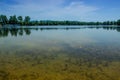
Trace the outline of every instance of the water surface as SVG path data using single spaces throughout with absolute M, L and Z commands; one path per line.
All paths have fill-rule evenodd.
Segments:
M 27 27 L 20 28 L 18 25 L 18 28 L 0 28 L 0 80 L 120 80 L 120 75 L 119 77 L 120 71 L 120 28 L 118 27 L 106 27 L 100 26 L 102 27 L 88 26 L 71 26 L 70 28 L 67 26 L 53 26 L 49 27 L 47 26 L 45 27 L 33 26 L 29 28 Z

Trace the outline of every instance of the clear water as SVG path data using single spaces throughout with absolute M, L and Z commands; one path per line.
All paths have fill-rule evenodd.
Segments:
M 1 28 L 0 31 L 0 80 L 120 80 L 120 33 L 120 29 L 119 27 L 101 28 L 97 28 L 89 26 L 77 26 L 77 28 L 74 27 L 76 26 L 72 26 L 70 30 L 67 26 L 59 26 L 61 28 L 58 28 L 58 26 L 52 26 L 51 28 L 44 27 L 35 26 L 28 28 L 25 27 L 23 28 Z

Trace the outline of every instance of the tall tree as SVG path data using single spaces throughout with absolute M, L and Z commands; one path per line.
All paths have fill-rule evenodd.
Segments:
M 7 16 L 5 15 L 3 15 L 3 19 L 5 24 L 9 23 L 8 22 Z
M 16 17 L 16 15 L 14 15 L 13 18 L 14 23 L 17 24 L 18 22 L 18 21 Z
M 117 21 L 117 25 L 120 25 L 120 19 L 118 20 Z
M 10 16 L 9 21 L 10 24 L 17 24 L 18 22 L 17 17 L 16 19 L 16 15 L 12 16 Z
M 2 22 L 2 18 L 0 14 L 0 24 L 4 23 Z
M 106 21 L 108 22 L 105 24 L 110 25 L 110 21 Z
M 17 18 L 18 20 L 18 22 L 21 26 L 23 24 L 23 20 L 22 16 L 18 16 Z
M 25 16 L 25 17 L 24 21 L 25 25 L 29 25 L 30 21 L 30 17 L 29 16 Z
M 113 25 L 114 24 L 113 21 L 110 21 L 109 25 Z
M 0 23 L 5 24 L 9 23 L 8 22 L 8 20 L 6 16 L 7 15 L 0 15 Z

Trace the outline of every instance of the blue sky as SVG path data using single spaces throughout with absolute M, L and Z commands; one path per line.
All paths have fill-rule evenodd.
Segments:
M 0 14 L 4 14 L 9 16 L 11 15 L 15 15 L 20 16 L 18 15 L 27 16 L 25 15 L 32 16 L 30 17 L 34 20 L 70 20 L 87 21 L 100 21 L 115 20 L 120 19 L 120 0 L 0 0 Z

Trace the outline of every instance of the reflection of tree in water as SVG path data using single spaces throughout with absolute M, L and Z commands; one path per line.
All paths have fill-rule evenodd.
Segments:
M 117 30 L 115 31 L 120 32 L 120 27 L 103 27 L 103 29 L 108 30 Z
M 23 30 L 24 29 L 20 28 L 19 35 L 22 36 L 23 34 Z
M 10 34 L 13 36 L 17 36 L 18 32 L 18 29 L 10 29 Z
M 102 27 L 95 27 L 97 26 L 89 27 L 64 27 L 62 28 L 58 27 L 54 28 L 56 27 L 53 28 L 49 27 L 35 28 L 26 28 L 14 27 L 16 26 L 12 27 L 2 28 L 0 30 L 0 37 L 6 37 L 10 34 L 12 36 L 17 36 L 15 37 L 19 36 L 23 36 L 25 34 L 26 35 L 30 35 L 32 30 L 37 30 L 35 31 L 42 30 L 40 31 L 49 30 L 56 30 L 60 29 L 61 31 L 61 29 L 65 30 L 69 30 L 80 29 L 98 29 L 111 30 L 117 30 L 115 31 L 120 32 L 120 27 L 111 27 L 113 26 L 109 27 L 106 26 Z
M 25 28 L 24 30 L 26 34 L 26 35 L 30 35 L 31 33 L 30 29 Z
M 3 28 L 1 29 L 0 30 L 0 37 L 6 37 L 10 34 L 12 36 L 17 36 L 15 37 L 19 36 L 23 36 L 24 32 L 26 35 L 30 35 L 31 33 L 31 29 L 27 28 L 13 28 L 11 29 L 7 28 Z
M 7 29 L 3 29 L 5 30 L 0 30 L 0 37 L 3 37 L 8 36 L 9 32 L 9 30 Z
M 117 30 L 115 31 L 120 32 L 120 27 L 111 27 L 113 26 L 109 27 L 105 26 L 107 27 L 87 27 L 85 28 L 94 29 L 98 29 L 111 30 Z
M 117 32 L 120 32 L 120 28 L 117 28 Z

